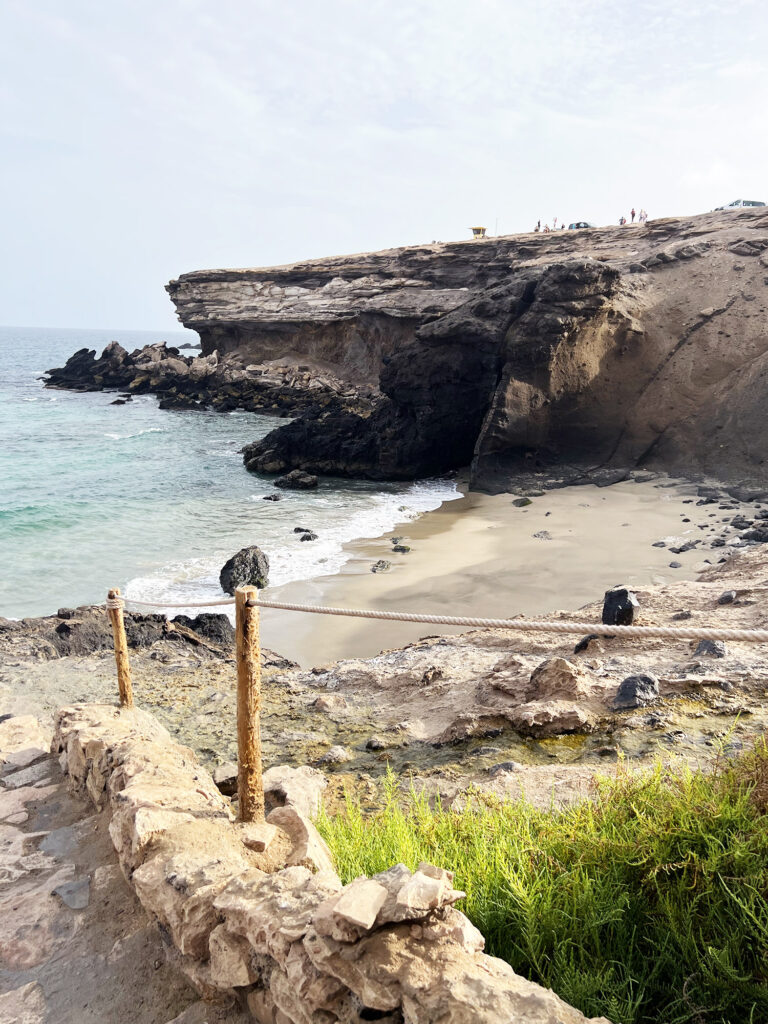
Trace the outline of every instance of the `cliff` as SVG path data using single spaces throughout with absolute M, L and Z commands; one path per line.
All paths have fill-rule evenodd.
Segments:
M 248 469 L 271 472 L 297 467 L 328 473 L 400 478 L 439 472 L 471 463 L 475 486 L 502 489 L 517 472 L 538 469 L 569 478 L 642 466 L 718 476 L 729 481 L 766 482 L 768 338 L 766 287 L 768 264 L 768 211 L 746 211 L 653 221 L 641 226 L 507 237 L 399 249 L 257 270 L 205 271 L 184 275 L 167 287 L 184 325 L 199 331 L 205 350 L 256 360 L 309 361 L 351 381 L 378 383 L 382 396 L 360 415 L 327 405 L 312 409 L 245 451 Z

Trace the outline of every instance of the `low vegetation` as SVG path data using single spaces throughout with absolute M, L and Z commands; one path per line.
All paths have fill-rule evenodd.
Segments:
M 393 777 L 388 780 L 383 809 L 367 817 L 351 798 L 338 816 L 322 815 L 319 826 L 334 853 L 344 882 L 403 862 L 413 870 L 422 859 L 455 871 L 455 885 L 468 893 L 460 907 L 486 937 L 486 951 L 507 961 L 515 971 L 549 987 L 588 1015 L 604 1015 L 617 1024 L 763 1024 L 768 1018 L 768 750 L 764 743 L 733 760 L 720 760 L 711 773 L 658 767 L 643 774 L 620 768 L 617 778 L 597 782 L 594 799 L 562 811 L 544 812 L 524 803 L 505 803 L 474 797 L 463 810 L 446 810 L 411 792 L 404 800 Z

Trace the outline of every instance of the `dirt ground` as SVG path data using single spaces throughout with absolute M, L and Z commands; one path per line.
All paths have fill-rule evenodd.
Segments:
M 246 1019 L 234 1010 L 205 1006 L 179 973 L 167 962 L 161 934 L 148 918 L 119 869 L 107 829 L 106 814 L 94 814 L 92 806 L 70 795 L 57 761 L 45 754 L 23 768 L 0 764 L 0 1018 L 4 1024 L 201 1024 L 239 1024 Z

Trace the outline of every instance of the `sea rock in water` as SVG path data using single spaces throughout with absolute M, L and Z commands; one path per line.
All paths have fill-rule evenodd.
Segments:
M 634 708 L 652 703 L 659 698 L 659 687 L 658 680 L 651 674 L 637 674 L 625 678 L 621 683 L 613 704 L 614 709 Z
M 635 609 L 639 607 L 639 603 L 635 594 L 629 589 L 625 587 L 615 587 L 605 592 L 602 616 L 602 623 L 610 625 L 631 625 L 634 619 Z
M 220 584 L 223 590 L 233 596 L 237 587 L 248 585 L 252 585 L 262 589 L 268 585 L 269 561 L 268 556 L 256 545 L 242 549 L 225 563 L 220 574 Z
M 298 469 L 294 469 L 286 475 L 278 477 L 274 482 L 274 485 L 282 489 L 312 489 L 318 487 L 318 477 Z

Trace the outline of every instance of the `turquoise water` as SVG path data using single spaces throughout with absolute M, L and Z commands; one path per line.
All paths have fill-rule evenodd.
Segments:
M 259 544 L 271 558 L 270 582 L 278 584 L 337 571 L 346 559 L 342 544 L 355 538 L 379 536 L 401 521 L 458 496 L 452 484 L 442 480 L 393 485 L 325 480 L 316 492 L 285 492 L 281 502 L 264 502 L 261 497 L 274 491 L 271 480 L 245 472 L 238 449 L 265 434 L 281 421 L 255 414 L 160 410 L 152 396 L 140 396 L 124 406 L 114 406 L 115 393 L 82 394 L 44 389 L 37 377 L 84 345 L 99 351 L 113 338 L 129 350 L 161 339 L 176 345 L 197 340 L 191 332 L 154 333 L 99 330 L 0 328 L 0 616 L 13 617 L 53 613 L 58 607 L 102 601 L 108 588 L 117 585 L 129 596 L 150 600 L 204 600 L 222 597 L 217 575 L 224 561 L 245 544 Z M 295 525 L 307 526 L 319 535 L 316 542 L 302 544 L 292 530 Z

